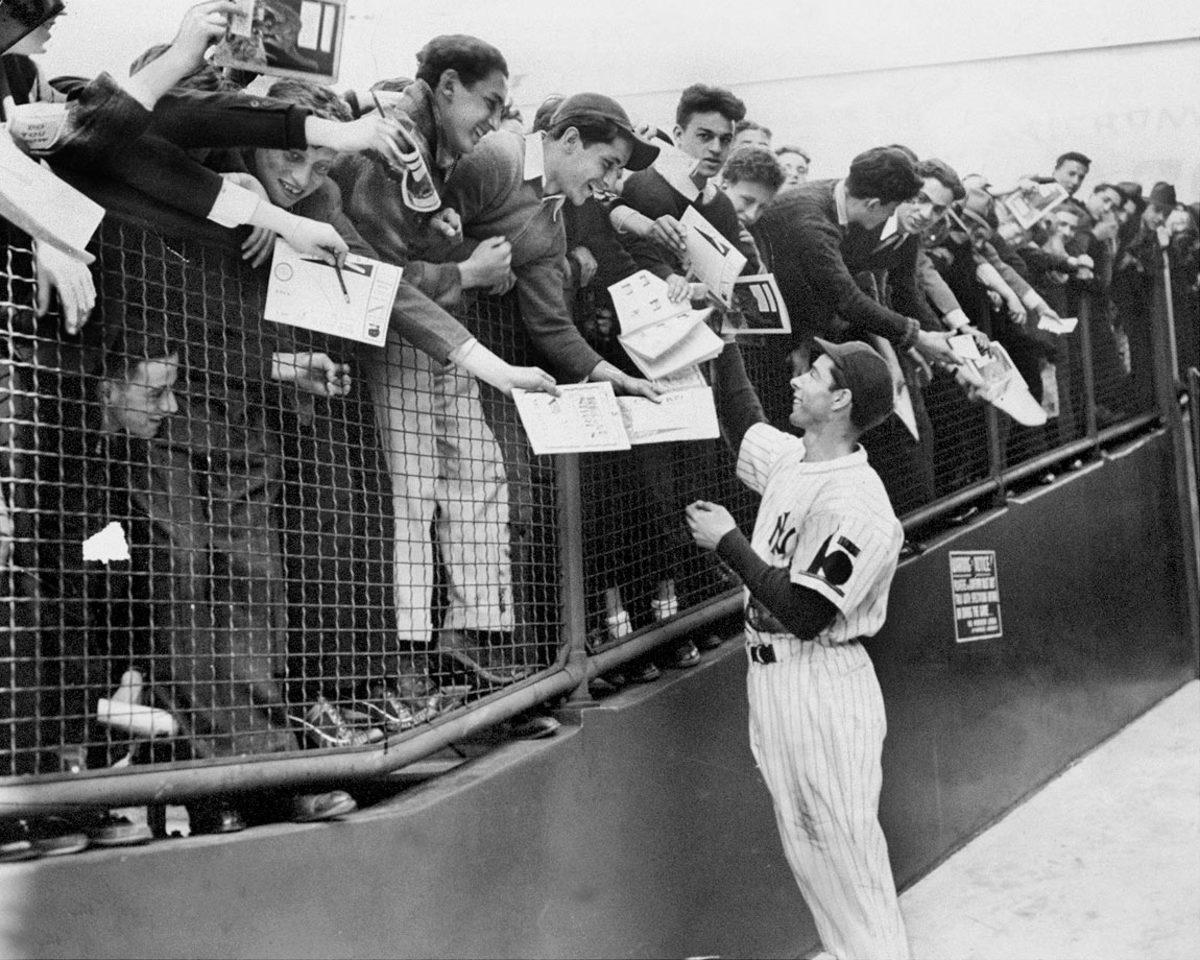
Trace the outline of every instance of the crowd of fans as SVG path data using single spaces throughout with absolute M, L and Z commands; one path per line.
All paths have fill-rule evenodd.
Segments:
M 1071 197 L 1025 229 L 987 178 L 894 144 L 866 149 L 836 178 L 810 182 L 807 150 L 778 144 L 730 90 L 698 83 L 682 92 L 671 130 L 635 125 L 617 101 L 596 92 L 550 98 L 527 130 L 508 98 L 509 65 L 495 47 L 469 36 L 438 36 L 421 50 L 415 75 L 340 94 L 306 80 L 280 79 L 261 96 L 242 89 L 255 78 L 210 67 L 203 58 L 235 4 L 211 0 L 189 10 L 173 43 L 150 49 L 126 71 L 48 82 L 35 64 L 53 21 L 26 36 L 0 59 L 5 121 L 20 144 L 28 104 L 60 104 L 64 121 L 53 142 L 25 146 L 71 183 L 109 183 L 137 198 L 159 229 L 236 233 L 246 275 L 264 275 L 277 235 L 306 256 L 334 264 L 353 252 L 404 266 L 385 348 L 366 347 L 264 323 L 259 299 L 242 299 L 216 330 L 188 315 L 188 285 L 158 310 L 149 278 L 111 298 L 94 268 L 51 243 L 8 231 L 3 362 L 5 478 L 0 542 L 17 602 L 10 613 L 4 775 L 72 771 L 115 762 L 113 728 L 97 728 L 95 701 L 129 705 L 124 730 L 169 724 L 165 759 L 230 757 L 371 744 L 522 679 L 554 660 L 558 638 L 554 487 L 526 440 L 510 396 L 515 389 L 557 393 L 557 382 L 608 381 L 619 395 L 660 396 L 621 348 L 608 286 L 644 268 L 667 282 L 671 300 L 713 306 L 712 293 L 689 272 L 682 216 L 692 207 L 747 257 L 746 274 L 774 273 L 791 316 L 791 334 L 742 339 L 769 417 L 786 425 L 791 379 L 812 364 L 815 337 L 873 344 L 912 399 L 916 437 L 894 417 L 862 440 L 900 515 L 945 493 L 936 466 L 960 440 L 962 418 L 979 415 L 981 388 L 949 341 L 956 333 L 1003 345 L 1036 400 L 1056 412 L 1047 428 L 1002 427 L 1002 441 L 1047 450 L 1069 435 L 1090 360 L 1099 426 L 1152 407 L 1154 283 L 1168 259 L 1180 370 L 1197 364 L 1199 210 L 1179 202 L 1171 184 L 1086 183 L 1091 160 L 1073 151 L 1009 188 L 1027 192 L 1056 181 Z M 688 461 L 669 445 L 650 445 L 612 456 L 589 478 L 585 546 L 592 643 L 620 641 L 640 622 L 666 621 L 694 602 L 670 558 L 692 553 L 682 521 Z M 141 842 L 144 829 L 100 812 L 4 824 L 5 859 L 78 849 L 81 829 L 96 843 Z M 192 833 L 237 831 L 253 816 L 324 820 L 355 808 L 345 791 L 211 802 L 190 805 Z M 702 652 L 687 639 L 604 678 L 611 687 L 699 663 Z M 129 556 L 106 564 L 81 562 L 80 543 L 116 519 Z M 1071 316 L 1088 325 L 1091 353 L 1042 324 Z M 556 721 L 536 710 L 511 723 L 516 736 L 552 735 Z M 650 561 L 636 586 L 616 573 L 633 552 Z M 963 477 L 990 452 L 978 443 L 953 457 Z M 713 316 L 736 327 L 738 304 Z M 510 306 L 478 322 L 499 296 Z

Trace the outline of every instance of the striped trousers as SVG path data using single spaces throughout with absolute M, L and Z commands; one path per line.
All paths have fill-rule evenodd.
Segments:
M 767 665 L 750 661 L 747 676 L 751 749 L 773 799 L 777 822 L 787 859 L 815 921 L 825 949 L 840 960 L 904 960 L 910 956 L 878 810 L 882 777 L 881 753 L 886 727 L 883 700 L 874 670 L 865 650 L 858 642 L 828 645 L 777 636 L 771 637 L 778 661 Z

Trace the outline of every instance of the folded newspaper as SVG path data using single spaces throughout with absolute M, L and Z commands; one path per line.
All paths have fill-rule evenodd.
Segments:
M 712 309 L 693 310 L 688 302 L 673 303 L 668 299 L 666 282 L 643 270 L 609 287 L 621 330 L 618 340 L 634 362 L 648 379 L 657 380 L 716 357 L 723 349 L 723 341 L 706 325 Z
M 1025 426 L 1040 426 L 1046 423 L 1047 415 L 1041 404 L 1034 398 L 1028 386 L 1003 346 L 993 340 L 978 362 L 964 358 L 958 369 L 962 377 L 971 387 L 975 395 L 985 400 L 1009 415 L 1013 420 Z
M 1069 197 L 1067 190 L 1056 182 L 1036 184 L 1030 189 L 1018 189 L 1001 197 L 1002 202 L 1023 229 L 1027 230 L 1034 226 L 1045 216 Z

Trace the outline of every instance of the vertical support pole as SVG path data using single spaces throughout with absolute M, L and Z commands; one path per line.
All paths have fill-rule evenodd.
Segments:
M 1185 581 L 1184 592 L 1186 621 L 1193 641 L 1194 667 L 1200 671 L 1200 652 L 1195 645 L 1200 634 L 1200 506 L 1197 502 L 1197 481 L 1188 450 L 1188 441 L 1178 397 L 1177 363 L 1173 347 L 1175 338 L 1170 269 L 1167 251 L 1161 251 L 1163 269 L 1156 274 L 1151 328 L 1155 375 L 1155 385 L 1159 411 L 1171 442 L 1179 516 L 1180 540 Z M 1195 420 L 1196 410 L 1193 405 L 1191 416 Z
M 560 578 L 560 602 L 563 620 L 563 637 L 565 653 L 565 667 L 583 679 L 568 696 L 563 709 L 569 716 L 594 703 L 589 691 L 587 682 L 586 617 L 584 593 L 583 544 L 583 518 L 581 480 L 578 454 L 560 454 L 555 456 Z
M 1189 401 L 1189 417 L 1191 425 L 1191 475 L 1186 494 L 1193 505 L 1200 501 L 1197 490 L 1200 485 L 1200 431 L 1200 371 L 1193 367 L 1188 370 L 1187 382 Z M 1194 620 L 1193 625 L 1194 644 L 1193 649 L 1193 664 L 1196 675 L 1200 677 L 1200 629 L 1196 629 L 1197 624 Z M 1192 528 L 1198 543 L 1200 543 L 1200 523 Z M 1196 615 L 1196 620 L 1200 620 L 1200 610 Z
M 1083 377 L 1085 416 L 1085 429 L 1087 438 L 1095 442 L 1098 432 L 1096 409 L 1096 383 L 1091 332 L 1091 299 L 1085 292 L 1080 298 L 1078 313 L 1080 337 L 1081 362 Z
M 1001 506 L 1005 503 L 1006 495 L 1004 449 L 1001 443 L 999 415 L 995 407 L 988 403 L 986 408 L 985 421 L 989 454 L 989 470 L 991 478 L 995 484 L 995 489 L 992 495 L 993 503 L 997 506 Z

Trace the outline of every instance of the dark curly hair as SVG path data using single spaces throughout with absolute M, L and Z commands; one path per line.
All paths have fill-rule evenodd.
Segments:
M 722 172 L 723 177 L 728 183 L 749 182 L 761 184 L 773 192 L 781 187 L 785 178 L 784 173 L 776 157 L 767 149 L 751 146 L 741 146 L 731 153 Z
M 727 89 L 699 84 L 694 84 L 683 91 L 677 108 L 676 123 L 681 127 L 686 127 L 692 116 L 698 113 L 716 112 L 735 124 L 745 119 L 746 109 L 744 102 Z
M 510 73 L 505 58 L 497 48 L 482 40 L 468 35 L 441 35 L 430 40 L 417 55 L 417 78 L 422 80 L 432 88 L 436 86 L 444 72 L 451 69 L 455 70 L 464 86 L 472 86 L 495 71 L 499 71 L 507 78 Z
M 902 149 L 894 147 L 876 147 L 863 152 L 853 159 L 846 182 L 846 189 L 849 195 L 860 199 L 877 198 L 884 204 L 903 202 L 915 196 L 921 188 L 922 181 L 915 171 L 913 163 Z
M 299 78 L 282 78 L 273 83 L 267 92 L 267 96 L 309 109 L 313 115 L 326 119 L 344 122 L 352 120 L 353 115 L 348 105 L 343 98 L 331 89 L 311 81 Z

